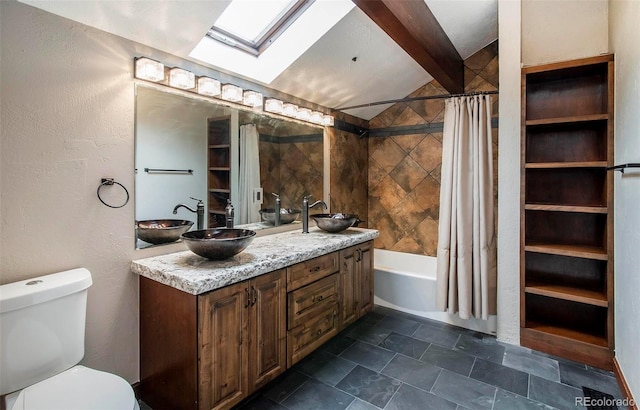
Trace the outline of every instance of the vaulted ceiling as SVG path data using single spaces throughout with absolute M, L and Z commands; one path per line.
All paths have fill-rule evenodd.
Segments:
M 400 36 L 415 35 L 416 28 L 411 26 L 427 21 L 424 17 L 411 21 L 415 14 L 416 0 L 354 0 L 359 7 L 355 7 L 269 84 L 264 84 L 269 87 L 330 108 L 339 108 L 379 101 L 403 98 L 434 78 L 443 78 L 439 68 L 448 72 L 441 81 L 444 85 L 447 75 L 455 77 L 440 54 L 424 57 L 402 44 L 397 35 L 382 28 L 364 11 L 374 3 L 386 3 L 396 15 L 396 32 L 398 24 L 406 29 L 403 35 L 400 27 Z M 130 0 L 111 1 L 107 0 L 20 0 L 25 3 L 79 22 L 205 65 L 188 56 L 227 6 L 230 0 L 154 0 L 150 1 Z M 497 0 L 425 0 L 428 8 L 461 59 L 465 59 L 497 39 Z M 378 105 L 369 107 L 347 110 L 349 114 L 368 120 L 384 110 L 389 105 Z M 429 42 L 442 43 L 433 39 L 434 33 L 413 40 L 429 49 Z M 424 60 L 435 60 L 435 68 L 425 69 Z

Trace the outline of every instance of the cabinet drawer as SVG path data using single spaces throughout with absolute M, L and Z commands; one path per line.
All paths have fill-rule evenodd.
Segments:
M 287 290 L 291 291 L 299 288 L 338 271 L 339 269 L 339 256 L 338 251 L 296 264 L 287 268 Z
M 329 309 L 334 306 L 337 306 L 339 279 L 339 274 L 332 274 L 330 276 L 298 289 L 288 294 L 288 329 L 291 329 L 307 321 L 309 318 Z
M 317 316 L 312 317 L 306 322 L 294 328 L 288 332 L 288 366 L 291 366 L 313 351 L 322 344 L 338 333 L 337 322 L 337 309 L 334 305 L 332 309 L 328 310 Z

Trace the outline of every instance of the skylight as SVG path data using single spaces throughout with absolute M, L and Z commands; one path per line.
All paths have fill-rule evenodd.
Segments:
M 355 6 L 351 0 L 317 0 L 313 1 L 295 0 L 233 0 L 209 32 L 192 51 L 189 56 L 222 69 L 266 84 L 270 83 L 349 12 Z M 276 17 L 267 19 L 266 13 L 258 12 L 262 21 L 268 21 L 267 25 L 256 26 L 249 32 L 243 34 L 232 30 L 239 30 L 228 26 L 224 29 L 217 27 L 218 23 L 232 6 L 241 12 L 233 20 L 241 19 L 242 25 L 254 25 L 246 23 L 250 21 L 249 12 L 254 10 L 254 5 L 260 3 L 270 4 L 272 8 L 268 15 Z M 247 44 L 251 41 L 258 41 L 265 32 L 274 31 L 276 26 L 269 27 L 275 20 L 284 18 L 303 2 L 306 6 L 302 11 L 298 10 L 297 18 L 278 32 L 276 38 L 271 41 L 268 48 L 263 48 L 259 53 L 243 51 L 234 44 L 240 42 Z M 214 39 L 211 32 L 215 29 L 220 31 Z M 231 10 L 229 16 L 238 11 Z M 258 31 L 257 37 L 252 35 Z
M 215 23 L 213 27 L 223 30 L 246 41 L 254 44 L 259 40 L 261 35 L 274 25 L 284 13 L 297 3 L 295 0 L 267 0 L 263 1 L 247 0 L 233 0 L 218 19 Z

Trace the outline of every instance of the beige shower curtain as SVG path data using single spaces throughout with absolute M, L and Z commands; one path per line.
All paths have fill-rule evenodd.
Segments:
M 437 262 L 437 307 L 441 310 L 459 314 L 463 320 L 473 317 L 486 319 L 496 311 L 496 255 L 494 227 L 493 170 L 491 126 L 491 99 L 489 94 L 451 98 L 446 101 L 443 137 L 443 161 L 442 165 Z

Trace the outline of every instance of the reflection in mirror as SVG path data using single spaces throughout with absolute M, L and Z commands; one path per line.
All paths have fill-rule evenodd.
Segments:
M 203 228 L 225 226 L 225 208 L 229 198 L 235 209 L 235 224 L 252 224 L 250 229 L 268 229 L 274 225 L 261 220 L 260 210 L 275 207 L 275 193 L 280 195 L 282 208 L 300 209 L 303 195 L 310 195 L 318 199 L 323 199 L 323 128 L 269 116 L 265 114 L 241 110 L 195 97 L 162 91 L 158 89 L 136 85 L 136 221 L 167 219 L 190 220 L 194 222 L 193 229 L 197 229 L 198 219 L 202 219 Z M 152 245 L 137 239 L 137 248 L 143 248 Z M 198 217 L 198 200 L 202 200 L 203 216 Z

